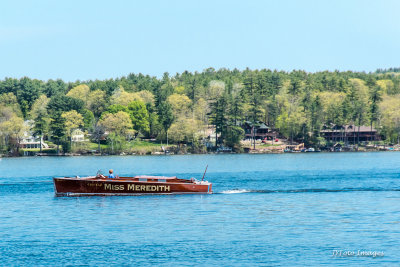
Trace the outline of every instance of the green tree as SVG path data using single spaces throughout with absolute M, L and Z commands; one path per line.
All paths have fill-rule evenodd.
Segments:
M 311 132 L 313 133 L 313 137 L 319 137 L 319 134 L 323 124 L 323 109 L 321 101 L 319 95 L 315 95 L 317 96 L 313 97 L 311 101 L 312 101 L 309 113 L 310 113 Z
M 105 128 L 100 124 L 98 124 L 94 126 L 91 137 L 92 137 L 92 139 L 96 141 L 98 145 L 98 152 L 101 152 L 101 149 L 100 142 L 102 139 L 105 133 Z
M 220 142 L 223 142 L 226 129 L 227 125 L 227 119 L 226 115 L 227 103 L 225 96 L 220 96 L 211 106 L 211 115 L 210 113 L 211 122 L 215 127 L 216 142 L 215 145 L 216 147 L 218 144 L 218 134 L 220 134 Z
M 52 141 L 53 139 L 57 145 L 57 153 L 58 155 L 60 151 L 59 147 L 61 142 L 66 136 L 66 128 L 64 122 L 65 124 L 65 120 L 60 114 L 58 115 L 54 116 L 51 118 L 50 129 Z
M 123 112 L 129 113 L 128 107 L 122 105 L 116 104 L 112 104 L 114 105 L 110 105 L 107 109 L 106 112 L 114 114 L 120 111 L 125 111 Z
M 120 86 L 120 87 L 116 89 L 113 93 L 111 97 L 111 103 L 114 104 L 120 105 L 127 106 L 133 101 L 144 101 L 139 94 L 132 93 L 128 92 L 125 91 L 123 87 Z
M 240 146 L 240 141 L 243 139 L 245 131 L 240 127 L 236 126 L 228 126 L 227 128 L 225 142 L 226 146 L 231 147 L 239 148 Z
M 34 120 L 33 129 L 33 134 L 37 136 L 37 135 L 40 136 L 40 152 L 42 152 L 42 142 L 44 135 L 48 134 L 50 121 L 51 121 L 47 110 L 47 106 L 50 100 L 46 95 L 41 95 L 34 103 L 30 112 L 30 117 Z
M 80 114 L 83 110 L 85 105 L 83 101 L 79 99 L 74 98 L 62 95 L 58 95 L 51 98 L 48 104 L 47 109 L 50 116 L 60 113 L 68 111 L 75 110 Z
M 399 143 L 400 131 L 400 95 L 391 96 L 387 95 L 384 95 L 379 105 L 380 114 L 379 115 L 379 119 L 381 123 L 382 129 L 382 133 L 387 141 L 391 142 L 395 142 Z
M 81 114 L 74 110 L 70 110 L 72 111 L 64 112 L 61 115 L 61 116 L 64 120 L 65 129 L 67 134 L 68 137 L 69 135 L 70 143 L 71 148 L 72 146 L 72 134 L 73 130 L 77 129 L 82 126 L 84 125 L 83 117 Z
M 12 93 L 11 92 L 9 93 L 5 93 L 0 95 L 0 106 L 4 107 L 8 107 L 18 116 L 22 117 L 22 112 L 16 96 Z
M 374 123 L 378 120 L 379 116 L 379 103 L 382 99 L 381 96 L 380 89 L 378 86 L 374 86 L 371 91 L 370 94 L 369 101 L 370 99 L 370 125 L 371 131 L 372 133 L 373 123 Z M 371 140 L 372 142 L 372 138 L 371 136 Z
M 149 131 L 149 116 L 148 112 L 144 103 L 140 101 L 133 101 L 128 105 L 128 109 L 130 114 L 130 116 L 133 126 L 133 130 L 134 129 L 139 132 L 145 132 Z
M 167 100 L 169 104 L 170 104 L 175 118 L 185 118 L 190 116 L 191 112 L 191 108 L 192 102 L 186 95 L 177 94 L 173 94 L 169 96 Z
M 226 88 L 225 82 L 216 80 L 211 80 L 207 88 L 205 99 L 206 98 L 210 100 L 213 100 L 223 95 L 225 91 L 225 86 Z
M 92 111 L 93 115 L 97 119 L 101 116 L 102 112 L 106 109 L 107 101 L 107 97 L 105 92 L 100 90 L 97 90 L 90 92 L 87 97 L 87 108 Z
M 92 111 L 87 109 L 84 109 L 82 113 L 83 119 L 83 121 L 84 129 L 91 132 L 94 130 L 95 124 L 95 119 L 94 115 Z
M 42 90 L 40 81 L 36 80 L 32 80 L 26 77 L 25 77 L 21 79 L 20 80 L 16 91 L 16 95 L 20 105 L 24 118 L 26 118 L 32 105 L 39 96 L 40 95 Z
M 170 134 L 170 138 L 176 143 L 180 144 L 181 143 L 192 143 L 192 144 L 197 140 L 202 137 L 202 133 L 201 129 L 203 126 L 202 122 L 194 119 L 183 118 L 178 121 L 172 124 L 169 130 Z
M 20 140 L 23 134 L 24 130 L 26 130 L 23 119 L 19 117 L 14 113 L 11 113 L 9 118 L 8 119 L 1 122 L 0 120 L 0 135 L 4 136 L 10 148 L 10 151 L 14 153 L 14 155 L 18 155 L 19 149 Z
M 52 97 L 49 102 L 47 106 L 47 110 L 49 114 L 51 120 L 50 127 L 50 136 L 52 140 L 54 140 L 57 145 L 57 154 L 59 154 L 59 147 L 62 141 L 66 141 L 63 148 L 65 152 L 67 150 L 65 146 L 69 144 L 65 139 L 68 135 L 68 133 L 65 124 L 65 118 L 62 117 L 63 112 L 67 112 L 73 110 L 79 113 L 82 113 L 84 107 L 84 103 L 82 100 L 67 96 L 61 95 L 57 95 Z
M 258 121 L 259 118 L 261 114 L 261 104 L 263 100 L 264 94 L 263 96 L 264 88 L 262 85 L 261 77 L 257 77 L 256 75 L 251 73 L 251 74 L 246 77 L 243 84 L 249 100 L 251 121 L 254 122 Z
M 149 115 L 149 131 L 148 133 L 150 138 L 153 138 L 157 136 L 160 132 L 162 128 L 162 125 L 160 124 L 158 114 L 155 112 L 151 112 Z
M 125 112 L 121 111 L 120 111 L 115 114 L 109 113 L 105 114 L 100 118 L 99 123 L 102 126 L 109 132 L 113 132 L 117 135 L 119 135 L 126 136 L 128 132 L 132 129 L 132 123 L 129 114 Z
M 301 132 L 303 125 L 306 121 L 306 116 L 303 110 L 298 106 L 294 106 L 288 111 L 290 112 L 283 112 L 278 118 L 277 125 L 280 129 L 281 133 L 290 138 L 291 143 L 292 143 L 294 138 L 298 136 Z
M 230 113 L 232 117 L 233 121 L 233 125 L 237 125 L 238 121 L 242 120 L 243 112 L 243 98 L 242 91 L 243 87 L 241 84 L 235 83 L 232 88 L 231 92 L 231 96 L 230 103 L 231 101 L 230 108 Z
M 90 87 L 85 84 L 81 84 L 71 89 L 66 95 L 66 96 L 81 100 L 86 104 L 88 100 L 89 92 L 90 94 Z
M 158 112 L 160 120 L 160 124 L 161 123 L 166 134 L 167 142 L 167 147 L 168 145 L 168 131 L 170 127 L 174 120 L 174 116 L 173 114 L 171 105 L 167 102 L 164 102 L 159 105 L 159 107 Z
M 55 80 L 57 81 L 52 80 L 48 80 L 48 81 L 45 86 L 44 89 L 43 93 L 48 97 L 51 97 L 58 94 L 65 94 L 66 88 L 67 90 L 67 84 L 66 86 L 65 82 L 60 79 Z
M 354 106 L 353 111 L 353 119 L 357 122 L 356 124 L 358 127 L 357 144 L 359 144 L 360 129 L 361 125 L 362 125 L 367 122 L 369 109 L 368 106 L 368 89 L 366 85 L 365 86 L 365 82 L 359 79 L 350 79 L 351 85 L 352 83 L 351 90 L 351 99 Z
M 114 132 L 111 132 L 107 137 L 107 142 L 110 146 L 111 144 L 111 152 L 112 154 L 122 152 L 126 147 L 127 142 L 125 137 L 120 135 L 118 135 Z
M 208 118 L 207 116 L 210 112 L 209 105 L 206 100 L 202 99 L 204 98 L 199 98 L 193 108 L 193 113 L 194 111 L 195 118 L 201 121 L 206 124 L 208 123 Z
M 102 116 L 99 121 L 99 126 L 104 127 L 109 133 L 107 139 L 111 145 L 111 152 L 114 153 L 114 146 L 116 145 L 122 148 L 124 143 L 121 137 L 126 138 L 128 134 L 132 134 L 132 124 L 130 116 L 127 112 L 120 111 L 115 114 L 107 113 Z M 117 147 L 117 152 L 119 150 Z
M 146 104 L 154 105 L 155 103 L 155 99 L 154 94 L 149 91 L 145 90 L 140 91 L 135 93 L 134 92 L 135 100 L 140 100 Z

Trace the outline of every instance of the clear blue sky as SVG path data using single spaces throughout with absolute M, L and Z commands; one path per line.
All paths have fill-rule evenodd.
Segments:
M 400 67 L 400 1 L 341 0 L 273 1 L 196 0 L 169 1 L 92 1 L 16 0 L 0 2 L 0 79 L 26 76 L 45 80 L 59 78 L 69 81 L 95 79 L 115 78 L 134 72 L 160 76 L 166 71 L 172 74 L 186 70 L 200 71 L 208 67 L 221 68 L 266 68 L 284 70 L 302 69 L 311 72 L 323 70 L 337 70 L 373 71 L 379 68 Z

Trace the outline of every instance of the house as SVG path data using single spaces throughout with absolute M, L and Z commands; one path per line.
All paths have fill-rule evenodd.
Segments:
M 353 144 L 358 142 L 371 141 L 377 141 L 382 140 L 376 129 L 372 128 L 369 126 L 343 125 L 343 126 L 338 125 L 334 125 L 330 127 L 325 126 L 323 130 L 320 131 L 320 135 L 328 141 L 337 142 L 341 141 L 347 143 L 351 143 Z
M 28 149 L 40 149 L 41 145 L 42 149 L 49 148 L 49 146 L 44 142 L 42 137 L 35 137 L 31 131 L 27 130 L 28 131 L 25 131 L 19 143 L 19 147 L 21 148 Z M 24 122 L 25 129 L 31 129 L 32 127 L 33 122 L 32 120 L 28 120 Z
M 71 134 L 71 138 L 72 142 L 84 142 L 85 140 L 85 136 L 83 131 L 79 129 L 75 129 Z
M 265 123 L 258 121 L 254 122 L 246 121 L 242 124 L 242 128 L 244 129 L 245 133 L 245 139 L 259 139 L 263 140 L 267 137 L 267 140 L 271 140 L 276 139 L 277 135 L 277 133 L 271 130 Z
M 49 148 L 49 146 L 45 143 L 41 137 L 38 138 L 33 136 L 24 136 L 20 142 L 19 141 L 19 146 L 20 148 L 29 149 L 34 148 L 39 149 L 41 143 L 42 149 Z

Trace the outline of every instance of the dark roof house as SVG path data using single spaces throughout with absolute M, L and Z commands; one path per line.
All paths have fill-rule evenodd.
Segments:
M 345 125 L 341 126 L 337 125 L 334 125 L 329 128 L 326 125 L 323 130 L 320 131 L 321 136 L 325 138 L 328 141 L 341 141 L 349 143 L 355 143 L 359 141 L 377 141 L 381 139 L 376 129 L 372 128 L 372 130 L 370 126 Z
M 277 133 L 272 131 L 270 127 L 268 127 L 265 123 L 258 121 L 254 122 L 246 121 L 242 124 L 242 127 L 245 131 L 245 139 L 252 139 L 254 135 L 255 140 L 256 139 L 262 139 L 266 138 L 271 139 L 276 138 L 277 134 Z

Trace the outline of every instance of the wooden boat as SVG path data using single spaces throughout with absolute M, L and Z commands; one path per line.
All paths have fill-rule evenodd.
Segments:
M 154 176 L 145 176 L 123 177 L 109 178 L 102 175 L 96 175 L 98 176 L 80 177 L 53 177 L 54 187 L 56 196 L 74 196 L 97 195 L 131 195 L 154 194 L 212 194 L 212 184 L 203 180 L 204 178 L 200 181 L 193 178 L 189 180 L 187 179 L 180 179 L 176 177 Z

